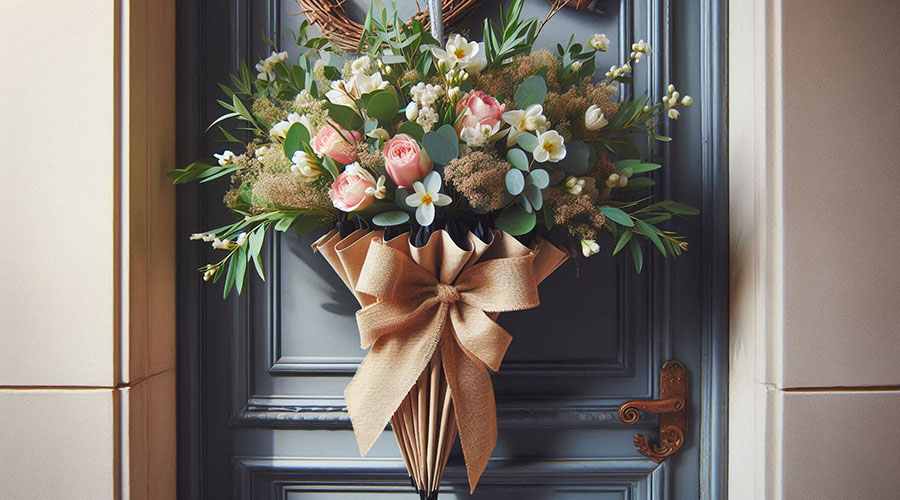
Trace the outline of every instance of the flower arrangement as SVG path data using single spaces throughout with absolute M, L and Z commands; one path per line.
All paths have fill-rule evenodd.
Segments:
M 650 160 L 655 142 L 671 140 L 659 133 L 659 126 L 693 101 L 670 86 L 658 104 L 645 97 L 621 99 L 618 85 L 632 81 L 633 66 L 653 52 L 645 41 L 636 42 L 626 63 L 610 68 L 603 81 L 593 82 L 597 53 L 606 51 L 611 41 L 603 34 L 592 35 L 584 45 L 571 39 L 554 52 L 532 49 L 542 29 L 565 2 L 557 2 L 543 21 L 521 18 L 522 0 L 515 0 L 502 12 L 499 24 L 485 19 L 483 44 L 454 34 L 442 45 L 415 19 L 405 23 L 384 11 L 369 10 L 356 53 L 349 57 L 325 38 L 307 38 L 308 22 L 302 22 L 297 40 L 302 52 L 295 64 L 276 48 L 251 71 L 245 64 L 222 89 L 229 100 L 218 101 L 227 112 L 212 123 L 228 141 L 246 145 L 243 154 L 227 150 L 215 155 L 216 164 L 199 161 L 170 173 L 175 183 L 232 177 L 224 203 L 239 216 L 237 222 L 193 236 L 223 250 L 223 259 L 200 268 L 205 280 L 224 280 L 224 296 L 232 289 L 242 292 L 251 265 L 265 279 L 260 253 L 267 232 L 293 230 L 301 235 L 326 224 L 335 228 L 314 244 L 364 306 L 357 315 L 363 347 L 374 346 L 344 394 L 363 454 L 391 420 L 411 476 L 422 498 L 433 498 L 458 429 L 473 490 L 496 442 L 495 410 L 488 369 L 497 370 L 511 337 L 493 321 L 499 312 L 538 306 L 536 285 L 570 256 L 598 254 L 604 237 L 615 255 L 628 248 L 638 273 L 643 266 L 642 239 L 666 256 L 687 250 L 686 240 L 658 225 L 674 216 L 697 214 L 694 208 L 672 201 L 653 201 L 647 192 L 654 183 L 646 174 L 662 167 Z M 405 331 L 423 332 L 413 340 Z

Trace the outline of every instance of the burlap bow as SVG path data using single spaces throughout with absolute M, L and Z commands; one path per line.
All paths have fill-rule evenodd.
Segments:
M 364 307 L 357 312 L 362 348 L 372 347 L 344 392 L 347 406 L 361 453 L 368 453 L 440 345 L 443 368 L 450 390 L 472 492 L 486 467 L 497 440 L 496 409 L 493 389 L 488 368 L 497 372 L 512 337 L 494 321 L 500 312 L 528 309 L 539 305 L 537 285 L 566 259 L 566 255 L 548 243 L 542 252 L 528 249 L 509 236 L 498 232 L 491 244 L 484 244 L 470 234 L 471 251 L 460 250 L 443 231 L 433 237 L 426 248 L 407 247 L 400 237 L 385 243 L 378 233 L 356 233 L 343 239 L 333 234 L 324 237 L 313 246 L 323 253 Z M 353 265 L 364 257 L 363 266 Z

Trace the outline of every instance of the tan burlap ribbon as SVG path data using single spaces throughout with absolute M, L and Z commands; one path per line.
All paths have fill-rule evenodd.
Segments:
M 385 242 L 381 232 L 358 231 L 342 239 L 334 230 L 316 242 L 313 247 L 323 254 L 364 307 L 357 313 L 362 348 L 371 348 L 345 391 L 345 399 L 361 453 L 365 455 L 385 428 L 391 417 L 428 364 L 435 350 L 440 346 L 444 372 L 450 387 L 460 438 L 472 492 L 486 467 L 497 440 L 496 409 L 489 369 L 497 372 L 512 337 L 494 321 L 500 312 L 528 309 L 539 305 L 537 285 L 568 258 L 565 253 L 545 241 L 538 241 L 532 250 L 505 233 L 495 232 L 492 243 L 486 244 L 470 233 L 467 240 L 468 248 L 460 249 L 445 231 L 435 232 L 423 248 L 410 246 L 408 233 Z

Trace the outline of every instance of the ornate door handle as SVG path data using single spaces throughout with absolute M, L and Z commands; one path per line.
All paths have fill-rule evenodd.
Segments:
M 620 420 L 629 425 L 637 422 L 641 411 L 659 414 L 659 426 L 660 440 L 658 444 L 651 445 L 647 436 L 642 434 L 634 434 L 634 442 L 638 452 L 651 458 L 654 462 L 659 463 L 679 450 L 684 441 L 684 437 L 687 427 L 687 393 L 688 385 L 686 368 L 678 361 L 670 360 L 663 365 L 660 374 L 660 399 L 654 400 L 631 400 L 621 405 L 618 411 Z

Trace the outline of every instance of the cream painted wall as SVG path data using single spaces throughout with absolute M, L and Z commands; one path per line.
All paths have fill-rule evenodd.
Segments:
M 19 500 L 55 498 L 78 500 L 174 498 L 175 431 L 174 412 L 174 190 L 164 175 L 174 164 L 174 0 L 125 0 L 71 3 L 48 0 L 4 0 L 0 5 L 0 139 L 5 159 L 0 164 L 0 284 L 0 467 L 0 498 Z
M 892 424 L 900 407 L 900 234 L 895 229 L 900 211 L 900 100 L 894 97 L 900 76 L 900 53 L 892 49 L 900 43 L 900 3 L 890 0 L 760 0 L 730 0 L 730 147 L 732 295 L 730 409 L 730 498 L 735 499 L 896 499 L 900 490 L 900 431 Z

